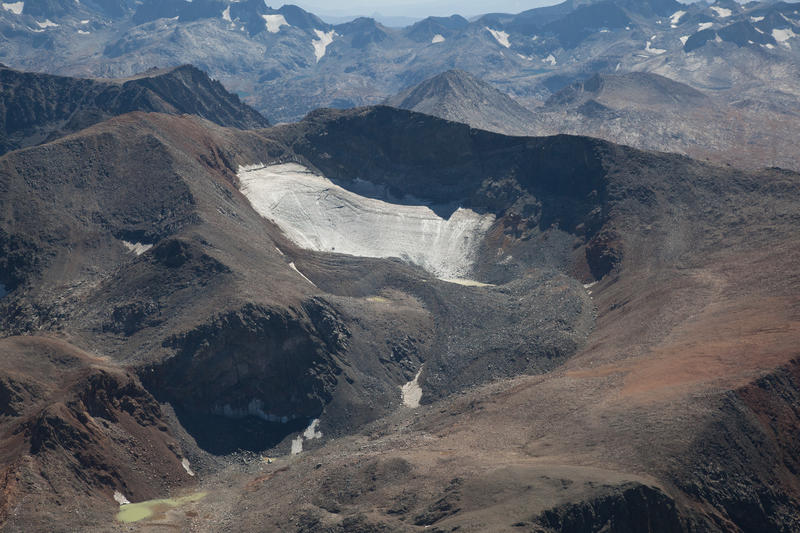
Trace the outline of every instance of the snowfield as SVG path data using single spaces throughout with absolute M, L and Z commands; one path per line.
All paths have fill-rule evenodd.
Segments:
M 509 34 L 507 32 L 500 30 L 496 30 L 486 27 L 485 29 L 491 33 L 491 34 L 500 45 L 506 48 L 510 48 Z
M 4 3 L 0 4 L 3 8 L 5 10 L 17 15 L 21 15 L 23 11 L 24 7 L 24 2 L 17 2 L 13 3 Z
M 312 44 L 314 48 L 315 57 L 317 63 L 325 56 L 327 47 L 332 43 L 335 36 L 335 31 L 331 30 L 327 33 L 320 30 L 313 30 L 319 39 L 312 40 Z
M 281 26 L 290 26 L 286 20 L 283 15 L 262 15 L 262 17 L 265 21 L 266 25 L 266 28 L 269 33 L 279 33 Z
M 430 206 L 393 203 L 363 196 L 347 190 L 301 165 L 291 163 L 260 167 L 241 167 L 238 174 L 242 192 L 260 215 L 276 223 L 289 238 L 299 246 L 306 249 L 368 257 L 385 258 L 396 257 L 420 266 L 438 277 L 445 279 L 468 278 L 475 258 L 475 253 L 483 237 L 494 221 L 494 215 L 481 215 L 469 209 L 458 208 L 446 219 L 439 216 Z

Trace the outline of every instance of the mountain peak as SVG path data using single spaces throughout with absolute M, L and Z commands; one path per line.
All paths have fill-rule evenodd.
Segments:
M 388 99 L 385 104 L 395 107 L 420 112 L 456 122 L 461 122 L 480 129 L 509 133 L 524 134 L 527 130 L 526 124 L 531 120 L 532 112 L 488 83 L 463 70 L 451 69 L 435 76 Z

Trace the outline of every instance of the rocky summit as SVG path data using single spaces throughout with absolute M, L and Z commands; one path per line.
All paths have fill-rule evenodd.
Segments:
M 260 1 L 24 1 L 0 4 L 0 186 L 0 532 L 157 531 L 664 533 L 689 532 L 785 533 L 800 530 L 800 233 L 800 163 L 797 158 L 796 6 L 782 2 L 569 1 L 513 14 L 419 18 L 412 26 L 395 29 L 363 16 L 335 24 L 295 6 L 270 7 Z

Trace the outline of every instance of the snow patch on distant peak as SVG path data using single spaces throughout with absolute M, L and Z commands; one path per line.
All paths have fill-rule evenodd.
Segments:
M 222 13 L 222 19 L 229 22 L 232 22 L 232 17 L 231 19 L 230 12 L 231 7 L 230 5 L 226 7 L 226 8 Z
M 705 23 L 699 23 L 698 26 L 698 31 L 702 31 L 710 28 L 714 25 L 713 24 L 712 22 L 707 22 Z
M 507 48 L 510 48 L 509 34 L 507 32 L 500 30 L 496 30 L 486 27 L 485 29 L 491 33 L 491 34 L 500 45 Z
M 310 284 L 315 287 L 317 287 L 312 281 L 299 270 L 294 262 L 290 262 L 289 264 L 290 268 L 296 272 L 298 274 L 306 281 Z
M 727 18 L 731 16 L 732 15 L 732 11 L 730 9 L 717 6 L 711 6 L 710 9 L 716 13 L 719 18 Z
M 78 31 L 77 29 L 77 33 L 81 35 L 90 35 L 91 33 L 91 32 L 79 29 Z
M 789 44 L 785 42 L 797 36 L 791 29 L 773 29 L 772 34 L 773 38 L 778 42 L 783 44 L 784 43 Z
M 446 40 L 444 36 L 440 34 L 437 34 L 433 36 L 431 43 L 434 44 L 440 43 L 445 41 Z
M 390 198 L 383 200 L 348 190 L 296 163 L 238 169 L 241 190 L 258 213 L 276 223 L 289 238 L 302 248 L 318 251 L 379 258 L 399 258 L 420 266 L 438 277 L 448 279 L 469 278 L 480 243 L 495 220 L 494 215 L 477 213 L 471 210 L 454 206 L 432 206 L 411 198 L 404 198 L 399 203 Z M 437 212 L 438 208 L 449 210 L 449 218 L 444 218 Z M 375 190 L 381 190 L 377 185 L 361 182 Z
M 652 45 L 651 41 L 647 41 L 646 44 L 645 51 L 649 53 L 656 54 L 661 54 L 666 53 L 666 49 L 653 48 Z
M 318 63 L 326 54 L 326 49 L 333 41 L 336 34 L 334 30 L 331 30 L 327 33 L 317 29 L 313 30 L 319 39 L 312 40 L 312 44 L 314 48 L 315 58 Z
M 690 36 L 686 35 L 680 37 L 680 42 L 681 40 L 682 45 L 685 45 L 688 40 Z
M 552 66 L 556 66 L 557 65 L 557 61 L 553 54 L 549 54 L 547 57 L 542 60 L 543 62 L 548 63 Z
M 58 24 L 53 22 L 48 19 L 47 19 L 43 22 L 36 21 L 36 23 L 40 28 L 44 29 L 52 27 L 57 27 L 60 25 Z
M 678 10 L 680 11 L 676 11 L 670 18 L 670 21 L 672 28 L 676 28 L 680 20 L 686 13 L 686 11 L 682 10 Z
M 120 505 L 127 505 L 131 503 L 121 492 L 117 491 L 115 491 L 113 495 L 114 500 Z
M 271 33 L 279 33 L 281 26 L 287 26 L 291 27 L 288 23 L 283 15 L 277 14 L 279 15 L 262 15 L 262 17 L 265 21 L 267 31 Z
M 0 4 L 3 9 L 17 15 L 21 15 L 24 8 L 24 2 L 20 2 L 10 3 L 4 3 Z
M 766 18 L 763 16 L 759 16 L 755 17 L 750 17 L 751 22 L 753 22 L 755 23 L 763 21 Z

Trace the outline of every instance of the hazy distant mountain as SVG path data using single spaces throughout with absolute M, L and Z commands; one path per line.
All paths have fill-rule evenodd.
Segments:
M 385 103 L 391 106 L 423 113 L 458 122 L 466 123 L 476 128 L 510 134 L 523 135 L 530 131 L 533 114 L 508 96 L 487 83 L 466 72 L 458 70 L 451 70 L 423 82 L 388 99 Z
M 274 9 L 257 0 L 235 2 L 224 0 L 148 2 L 138 3 L 57 2 L 1 4 L 0 23 L 0 60 L 14 68 L 88 77 L 125 77 L 149 68 L 195 63 L 274 121 L 296 120 L 317 107 L 347 107 L 378 103 L 408 87 L 452 68 L 471 72 L 531 109 L 565 86 L 596 73 L 643 71 L 657 73 L 699 89 L 735 99 L 745 94 L 751 99 L 774 100 L 763 95 L 763 87 L 798 99 L 800 15 L 797 4 L 774 2 L 740 4 L 732 2 L 681 4 L 671 0 L 633 1 L 629 0 L 569 1 L 516 14 L 490 13 L 470 21 L 462 17 L 429 17 L 405 28 L 391 28 L 366 17 L 334 26 L 293 5 Z
M 267 127 L 270 123 L 256 111 L 240 101 L 238 97 L 226 91 L 220 83 L 212 80 L 203 72 L 189 65 L 170 69 L 147 72 L 129 79 L 105 80 L 80 79 L 36 73 L 22 72 L 0 66 L 0 91 L 4 97 L 0 101 L 0 122 L 3 126 L 0 136 L 0 153 L 22 147 L 41 143 L 87 127 L 110 117 L 134 111 L 144 111 L 174 114 L 193 114 L 224 126 L 243 128 Z

